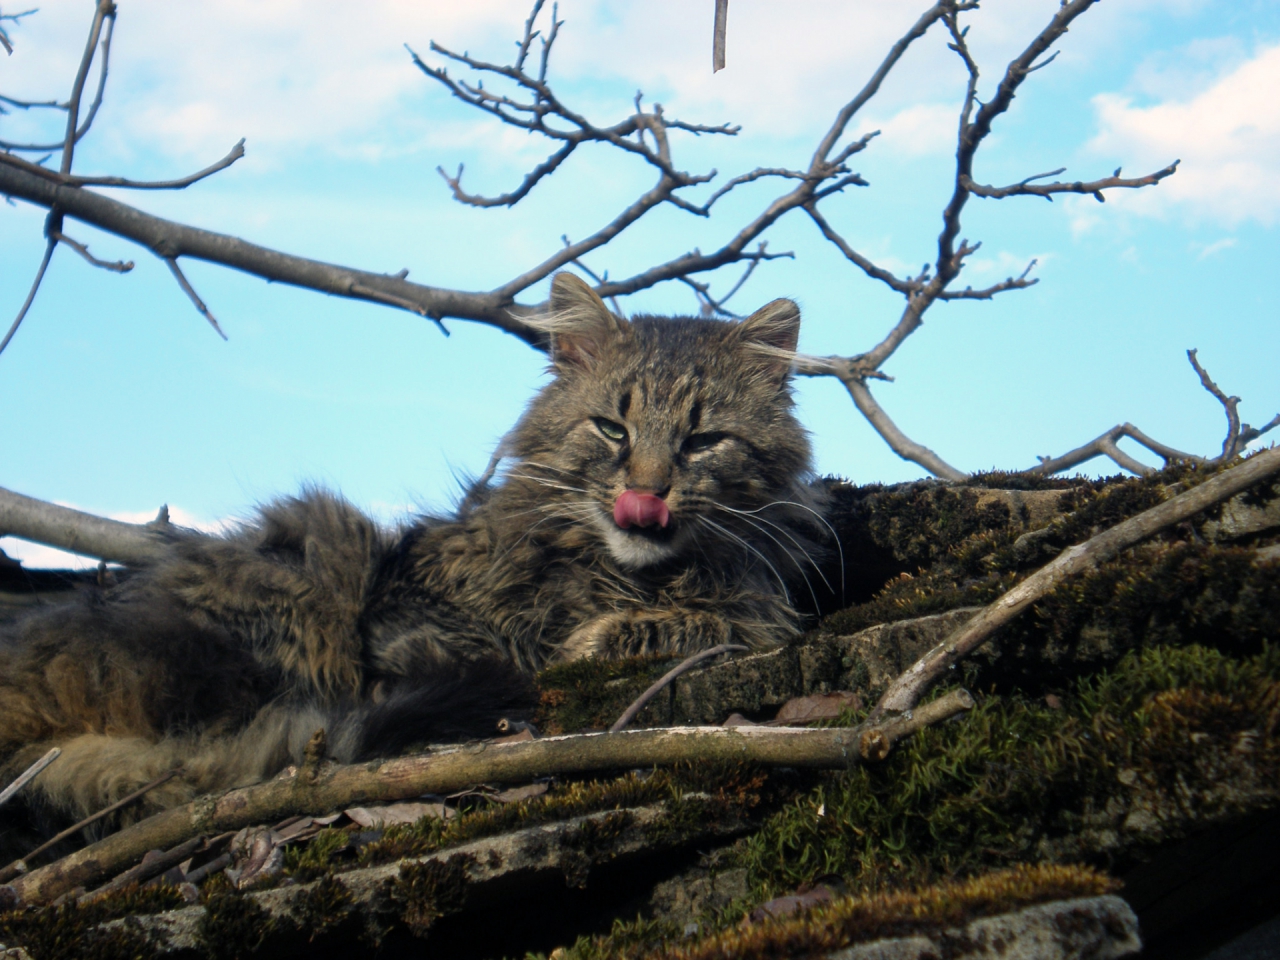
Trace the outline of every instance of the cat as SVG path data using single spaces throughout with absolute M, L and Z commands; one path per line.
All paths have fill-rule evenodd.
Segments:
M 820 539 L 821 505 L 811 483 L 810 444 L 793 411 L 789 372 L 799 333 L 799 310 L 791 300 L 776 300 L 741 321 L 613 315 L 587 283 L 563 272 L 554 278 L 548 316 L 534 323 L 549 339 L 553 379 L 535 397 L 495 455 L 509 464 L 498 478 L 473 484 L 453 518 L 425 517 L 397 532 L 383 529 L 339 497 L 315 489 L 266 505 L 256 521 L 227 536 L 173 535 L 164 559 L 79 605 L 32 616 L 0 639 L 0 783 L 56 744 L 64 754 L 34 782 L 28 807 L 56 819 L 89 814 L 172 768 L 181 773 L 149 794 L 135 815 L 273 775 L 298 758 L 309 735 L 325 726 L 333 758 L 346 762 L 395 752 L 411 744 L 491 736 L 498 718 L 517 716 L 532 704 L 530 675 L 548 663 L 579 658 L 686 654 L 731 640 L 759 650 L 777 646 L 798 632 L 798 615 L 788 592 L 805 578 Z

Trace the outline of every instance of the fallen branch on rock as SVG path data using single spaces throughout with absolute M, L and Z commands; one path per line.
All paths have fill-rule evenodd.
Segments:
M 687 727 L 571 735 L 504 744 L 482 743 L 444 749 L 432 754 L 343 766 L 306 763 L 293 775 L 199 799 L 162 812 L 14 881 L 12 887 L 24 901 L 39 906 L 118 872 L 152 849 L 170 849 L 195 836 L 208 836 L 305 812 L 321 813 L 363 803 L 398 800 L 430 793 L 449 793 L 481 782 L 525 782 L 540 777 L 691 762 L 745 761 L 764 765 L 841 770 L 861 762 L 863 742 L 876 745 L 868 759 L 878 759 L 894 741 L 970 708 L 974 702 L 967 692 L 959 689 L 889 724 L 856 728 L 803 729 L 754 727 Z

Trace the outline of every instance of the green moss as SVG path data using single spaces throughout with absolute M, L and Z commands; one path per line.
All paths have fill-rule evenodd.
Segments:
M 299 892 L 289 903 L 289 911 L 298 930 L 310 942 L 334 932 L 353 918 L 354 898 L 344 883 L 336 877 L 325 876 L 307 890 Z
M 1089 573 L 1068 580 L 999 634 L 1000 662 L 982 681 L 1002 689 L 1044 690 L 1053 674 L 1062 685 L 1091 670 L 1114 662 L 1127 651 L 1145 646 L 1201 644 L 1243 655 L 1258 652 L 1263 642 L 1280 642 L 1280 584 L 1275 564 L 1258 563 L 1253 549 L 1202 542 L 1185 525 L 1111 560 Z M 1168 498 L 1173 483 L 1186 488 L 1209 478 L 1214 470 L 1178 465 L 1151 477 L 1084 483 L 1063 494 L 1071 511 L 1028 538 L 999 522 L 958 539 L 941 534 L 931 567 L 914 575 L 902 574 L 889 582 L 872 599 L 835 614 L 823 622 L 823 633 L 846 635 L 872 625 L 922 616 L 957 607 L 988 604 L 1067 547 Z M 938 504 L 946 490 L 932 487 L 912 495 L 902 492 L 904 516 L 892 514 L 893 496 L 876 506 L 891 512 L 878 523 L 886 530 L 901 529 L 907 538 L 903 555 L 920 552 L 910 544 L 935 520 L 946 519 Z M 978 518 L 973 516 L 950 527 L 972 531 Z M 962 503 L 952 505 L 963 519 Z
M 560 836 L 560 865 L 567 885 L 581 889 L 586 887 L 590 868 L 601 858 L 609 855 L 612 847 L 633 822 L 632 815 L 624 811 L 615 811 L 601 817 L 584 821 Z
M 380 839 L 361 848 L 359 863 L 363 866 L 420 856 L 483 837 L 496 835 L 551 821 L 562 820 L 592 812 L 655 803 L 673 796 L 677 785 L 671 774 L 659 771 L 647 776 L 631 773 L 615 780 L 574 782 L 554 785 L 546 795 L 521 802 L 496 806 L 448 819 L 424 818 L 415 823 L 389 827 Z
M 773 960 L 778 957 L 821 956 L 854 944 L 882 938 L 927 934 L 961 926 L 973 920 L 1055 900 L 1113 893 L 1119 885 L 1109 877 L 1081 866 L 1049 866 L 1021 866 L 959 881 L 949 881 L 909 891 L 844 898 L 804 913 L 759 923 L 724 925 L 695 940 L 675 936 L 668 925 L 643 921 L 617 925 L 607 937 L 583 938 L 563 952 L 563 960 L 638 960 L 643 957 L 678 960 Z
M 460 911 L 465 904 L 467 881 L 467 868 L 471 858 L 455 854 L 444 861 L 435 860 L 401 865 L 398 876 L 388 882 L 388 896 L 399 909 L 401 918 L 415 936 L 425 937 L 436 920 L 444 916 Z
M 1158 771 L 1155 787 L 1173 791 L 1175 782 L 1210 787 L 1199 759 L 1247 734 L 1253 738 L 1252 755 L 1260 783 L 1280 783 L 1280 705 L 1280 648 L 1270 647 L 1248 660 L 1235 660 L 1209 648 L 1156 648 L 1128 655 L 1112 670 L 1078 683 L 1061 710 L 1022 696 L 988 697 L 962 719 L 926 730 L 902 744 L 886 761 L 827 778 L 818 788 L 784 807 L 738 849 L 761 896 L 835 873 L 860 889 L 878 889 L 890 884 L 927 882 L 939 876 L 973 873 L 1010 860 L 1039 860 L 1039 842 L 1076 830 L 1086 808 L 1103 809 L 1108 796 L 1121 790 L 1115 775 L 1124 768 Z
M 304 883 L 326 874 L 334 868 L 334 855 L 347 849 L 350 842 L 350 831 L 330 828 L 321 831 L 307 843 L 290 845 L 286 848 L 283 873 L 299 882 Z
M 227 889 L 207 898 L 205 912 L 197 925 L 196 940 L 201 952 L 212 960 L 237 960 L 257 954 L 268 937 L 276 930 L 276 921 L 256 900 L 233 889 Z
M 61 905 L 38 910 L 16 911 L 0 914 L 0 941 L 10 946 L 23 946 L 34 960 L 132 960 L 154 956 L 161 939 L 156 933 L 140 930 L 128 922 L 104 930 L 99 926 L 118 918 L 140 913 L 154 913 L 187 905 L 174 885 L 160 884 L 144 887 L 134 884 L 82 905 L 73 900 Z
M 608 728 L 639 695 L 670 667 L 673 658 L 638 657 L 617 661 L 583 659 L 547 668 L 537 677 L 541 696 L 535 722 L 544 732 L 552 734 Z M 636 723 L 653 725 L 665 722 L 664 701 L 659 696 L 641 712 Z

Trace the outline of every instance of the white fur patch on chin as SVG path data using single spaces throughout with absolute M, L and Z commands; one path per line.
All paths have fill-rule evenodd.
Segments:
M 657 542 L 642 536 L 628 534 L 617 526 L 611 517 L 606 517 L 602 513 L 595 518 L 597 527 L 603 536 L 607 547 L 614 560 L 624 567 L 636 569 L 656 564 L 674 557 L 680 552 L 680 542 L 683 538 L 678 535 L 667 542 Z

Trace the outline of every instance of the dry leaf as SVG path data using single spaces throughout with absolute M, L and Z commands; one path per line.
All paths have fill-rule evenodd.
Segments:
M 524 786 L 516 787 L 493 794 L 491 799 L 501 803 L 511 803 L 543 795 L 548 791 L 548 783 L 534 783 Z
M 824 885 L 818 885 L 804 893 L 799 893 L 773 899 L 762 904 L 750 912 L 747 922 L 754 923 L 773 918 L 782 917 L 829 902 L 833 899 L 834 894 L 831 888 Z
M 848 692 L 836 692 L 827 694 L 817 694 L 792 699 L 783 705 L 770 725 L 798 725 L 836 718 L 846 709 L 859 709 L 862 704 L 859 694 Z
M 425 817 L 448 818 L 454 815 L 454 810 L 440 803 L 399 803 L 382 806 L 346 808 L 343 813 L 356 823 L 365 828 L 380 828 L 392 825 L 413 823 Z

